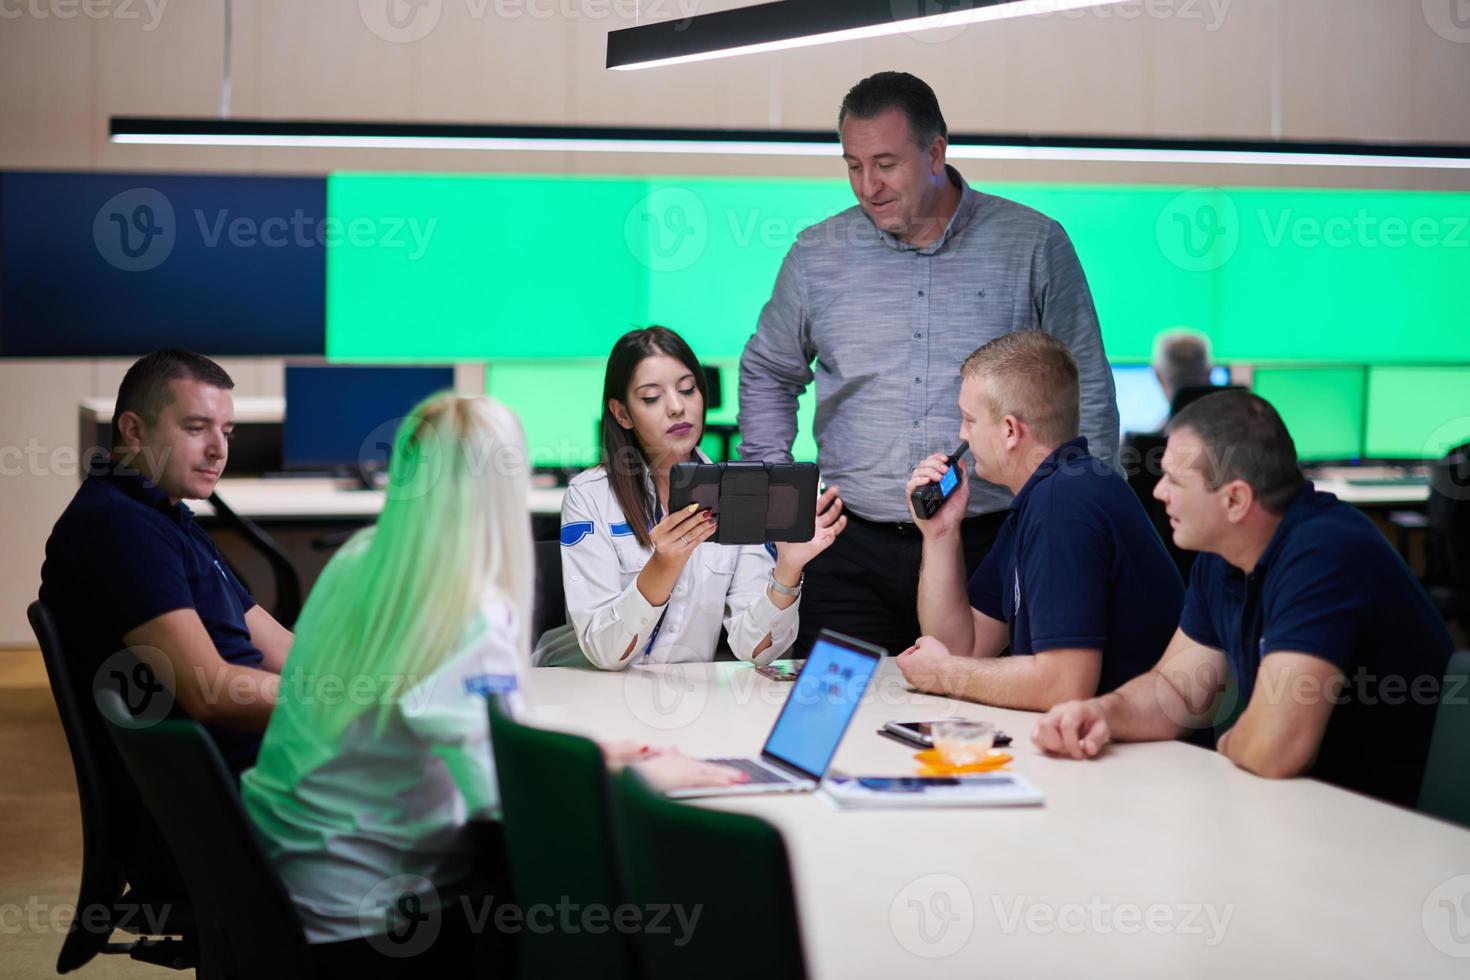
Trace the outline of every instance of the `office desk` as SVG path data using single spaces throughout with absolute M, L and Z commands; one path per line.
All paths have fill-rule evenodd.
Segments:
M 306 522 L 339 521 L 368 522 L 374 520 L 382 509 L 385 497 L 384 491 L 360 489 L 354 481 L 306 478 L 226 478 L 217 483 L 217 492 L 225 502 L 241 516 L 260 522 Z M 528 506 L 532 515 L 559 516 L 565 488 L 532 488 Z M 215 514 L 208 501 L 189 501 L 188 505 L 198 517 L 209 518 Z
M 819 978 L 1151 976 L 1223 977 L 1334 976 L 1466 977 L 1470 938 L 1470 831 L 1308 780 L 1269 781 L 1246 774 L 1216 754 L 1175 742 L 1113 746 L 1102 759 L 1083 762 L 1042 757 L 1028 743 L 1036 716 L 911 693 L 890 658 L 884 662 L 833 763 L 849 773 L 911 773 L 911 750 L 873 733 L 886 720 L 964 716 L 993 720 L 1014 737 L 1012 768 L 1040 786 L 1048 797 L 1042 808 L 837 812 L 817 795 L 734 798 L 702 804 L 760 815 L 780 828 L 791 852 L 808 967 Z M 533 721 L 562 730 L 678 745 L 694 755 L 757 753 L 791 685 L 766 680 L 744 663 L 632 667 L 622 674 L 551 667 L 532 671 L 525 690 Z
M 1421 470 L 1414 474 L 1406 474 L 1404 469 L 1393 467 L 1331 467 L 1306 472 L 1318 490 L 1332 493 L 1345 502 L 1363 508 L 1390 507 L 1422 507 L 1429 498 L 1428 476 Z

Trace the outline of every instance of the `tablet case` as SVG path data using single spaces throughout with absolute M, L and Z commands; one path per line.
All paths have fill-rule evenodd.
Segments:
M 671 468 L 669 506 L 671 513 L 695 503 L 713 512 L 719 523 L 714 542 L 735 545 L 783 541 L 809 541 L 814 535 L 819 470 L 815 463 L 724 462 L 720 463 L 680 463 Z

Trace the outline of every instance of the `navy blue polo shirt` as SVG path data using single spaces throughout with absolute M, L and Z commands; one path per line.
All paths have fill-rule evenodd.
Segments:
M 1438 690 L 1454 644 L 1440 615 L 1403 560 L 1365 515 L 1307 483 L 1289 508 L 1253 571 L 1247 575 L 1214 554 L 1201 554 L 1194 564 L 1181 627 L 1193 641 L 1224 651 L 1234 672 L 1238 695 L 1222 705 L 1217 730 L 1225 731 L 1249 702 L 1263 658 L 1285 650 L 1320 657 L 1341 670 L 1348 681 L 1329 719 L 1312 775 L 1340 786 L 1412 807 L 1417 801 L 1438 701 Z
M 171 504 L 164 492 L 139 476 L 110 467 L 87 478 L 57 522 L 47 543 L 40 597 L 55 613 L 65 650 L 84 690 L 90 690 L 94 674 L 108 657 L 125 647 L 122 637 L 132 629 L 172 610 L 195 609 L 224 662 L 259 669 L 264 657 L 251 641 L 244 614 L 255 604 L 251 595 L 230 571 L 209 535 L 196 524 L 187 505 Z M 238 773 L 252 765 L 259 745 L 259 734 L 209 727 L 227 762 Z
M 1098 694 L 1110 691 L 1156 665 L 1177 627 L 1185 590 L 1177 569 L 1134 492 L 1109 465 L 1090 455 L 1085 437 L 1066 442 L 1043 461 L 1015 498 L 991 550 L 974 574 L 968 588 L 971 605 L 985 615 L 1008 623 L 1013 656 L 1068 648 L 1099 649 L 1103 654 Z

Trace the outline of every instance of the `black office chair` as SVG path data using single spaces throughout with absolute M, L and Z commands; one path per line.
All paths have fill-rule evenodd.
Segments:
M 144 801 L 165 834 L 186 882 L 196 922 L 199 951 L 198 976 L 204 978 L 313 977 L 313 960 L 289 895 L 269 860 L 243 808 L 233 776 L 210 736 L 190 719 L 166 719 L 139 726 L 120 692 L 108 688 L 98 692 L 98 706 L 113 740 Z
M 301 610 L 303 600 L 299 574 L 291 561 L 271 537 L 253 521 L 238 514 L 224 502 L 217 492 L 208 498 L 220 523 L 238 533 L 249 547 L 263 556 L 272 572 L 275 591 L 274 618 L 288 629 L 293 628 Z
M 789 859 L 781 834 L 759 817 L 702 808 L 671 801 L 651 790 L 631 768 L 613 779 L 613 822 L 629 902 L 642 910 L 659 905 L 701 909 L 697 925 L 687 937 L 676 927 L 660 934 L 641 929 L 636 935 L 637 958 L 646 980 L 683 980 L 690 977 L 750 976 L 771 980 L 798 980 L 806 975 Z
M 1462 651 L 1453 655 L 1447 667 L 1421 790 L 1418 808 L 1423 812 L 1470 827 L 1470 651 Z
M 585 738 L 538 729 L 515 722 L 501 696 L 491 696 L 489 710 L 492 746 L 501 798 L 503 828 L 514 897 L 523 910 L 569 901 L 582 908 L 616 909 L 624 902 L 610 830 L 607 771 L 600 747 Z M 598 934 L 582 928 L 564 931 L 522 933 L 519 951 L 522 977 L 572 977 L 595 976 L 615 980 L 638 975 L 631 962 L 631 938 L 612 928 Z
M 178 969 L 193 968 L 196 958 L 191 916 L 184 886 L 160 832 L 143 807 L 95 711 L 88 702 L 92 695 L 86 684 L 80 684 L 64 652 L 59 629 L 50 608 L 38 600 L 28 607 L 28 618 L 38 642 L 73 763 L 80 804 L 83 839 L 83 859 L 76 907 L 78 912 L 63 941 L 56 967 L 59 974 L 78 969 L 99 954 L 126 954 L 135 960 Z M 182 938 L 142 938 L 130 943 L 110 943 L 115 928 L 140 935 Z
M 1463 628 L 1470 629 L 1470 443 L 1453 448 L 1442 460 L 1429 465 L 1430 493 L 1426 509 L 1428 521 L 1427 554 L 1429 567 L 1426 582 L 1442 612 L 1457 620 Z
M 533 644 L 546 632 L 567 623 L 566 605 L 561 563 L 561 545 L 559 539 L 534 542 L 535 578 L 531 639 Z

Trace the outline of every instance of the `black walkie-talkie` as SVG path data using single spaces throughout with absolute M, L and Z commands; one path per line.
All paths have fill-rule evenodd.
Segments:
M 921 519 L 930 520 L 959 485 L 963 477 L 962 471 L 958 464 L 960 459 L 969 449 L 969 442 L 965 441 L 947 458 L 948 470 L 939 481 L 926 484 L 914 489 L 911 496 L 915 513 Z

